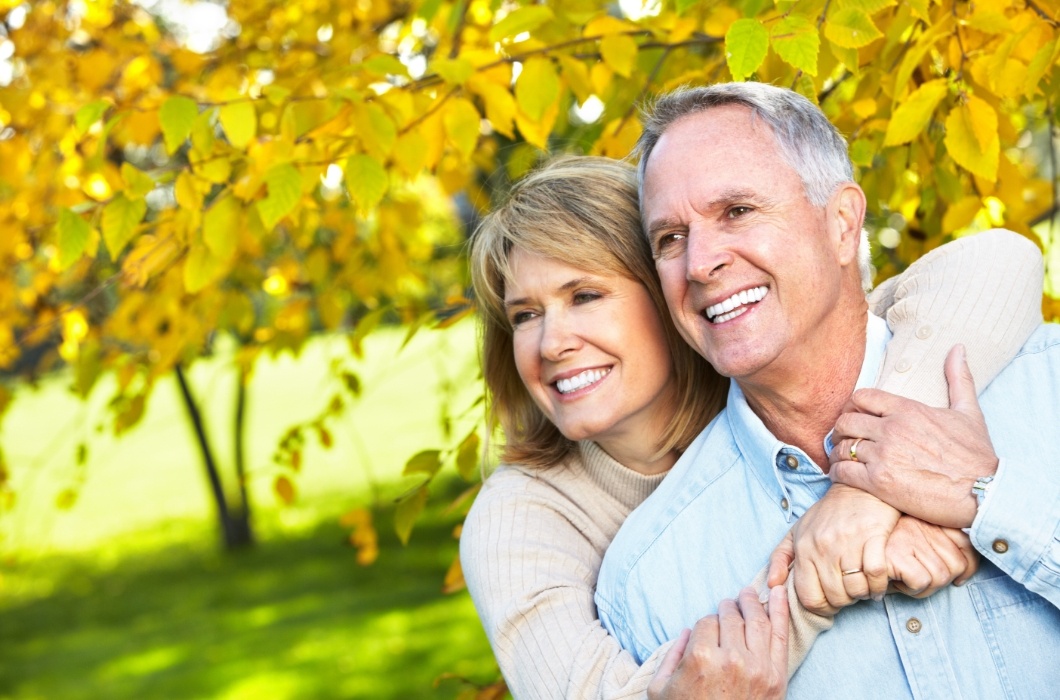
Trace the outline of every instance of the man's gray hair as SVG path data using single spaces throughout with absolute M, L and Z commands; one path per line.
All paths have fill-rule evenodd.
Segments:
M 642 115 L 642 133 L 633 152 L 639 156 L 638 179 L 642 202 L 644 175 L 649 157 L 666 129 L 681 118 L 713 108 L 732 104 L 745 106 L 752 112 L 752 119 L 760 118 L 771 128 L 781 157 L 800 176 L 808 201 L 815 206 L 823 207 L 840 184 L 853 181 L 854 176 L 846 141 L 818 107 L 805 97 L 791 90 L 757 82 L 740 82 L 679 89 L 660 96 L 644 108 Z M 863 286 L 871 289 L 872 274 L 867 233 L 863 229 L 859 252 L 859 265 Z

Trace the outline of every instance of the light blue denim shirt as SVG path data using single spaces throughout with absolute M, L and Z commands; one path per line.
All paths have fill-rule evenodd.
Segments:
M 1060 698 L 1060 326 L 1046 324 L 1033 334 L 1017 357 L 979 397 L 1001 465 L 969 533 L 983 557 L 979 572 L 964 587 L 950 587 L 925 600 L 890 594 L 882 602 L 864 601 L 841 611 L 832 630 L 822 635 L 790 683 L 788 698 L 842 697 L 847 698 Z M 749 407 L 739 387 L 732 382 L 726 409 L 699 435 L 655 493 L 630 516 L 606 553 L 595 597 L 603 624 L 639 661 L 704 615 L 715 613 L 721 599 L 733 597 L 753 578 L 790 527 L 830 486 L 829 478 L 799 449 L 776 440 Z M 869 317 L 865 360 L 857 386 L 873 384 L 889 334 L 881 319 Z

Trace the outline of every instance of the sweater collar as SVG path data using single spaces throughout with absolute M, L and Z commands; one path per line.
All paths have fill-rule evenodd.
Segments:
M 611 457 L 593 441 L 580 441 L 578 445 L 582 462 L 588 476 L 600 488 L 632 510 L 651 494 L 662 481 L 668 472 L 654 475 L 644 475 L 622 465 Z

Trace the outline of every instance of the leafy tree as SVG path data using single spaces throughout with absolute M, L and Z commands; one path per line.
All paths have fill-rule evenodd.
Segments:
M 298 351 L 313 330 L 347 331 L 353 352 L 381 319 L 431 326 L 465 312 L 459 243 L 468 220 L 549 151 L 579 151 L 623 158 L 639 135 L 636 105 L 654 93 L 683 84 L 752 79 L 788 85 L 816 101 L 846 136 L 868 198 L 879 276 L 889 276 L 956 233 L 1003 225 L 1038 241 L 1055 261 L 1058 234 L 1057 121 L 1060 4 L 1055 0 L 725 0 L 710 2 L 552 0 L 543 4 L 493 0 L 376 0 L 291 2 L 231 0 L 212 34 L 202 35 L 159 2 L 0 2 L 0 220 L 0 262 L 9 273 L 0 280 L 0 365 L 13 376 L 32 376 L 62 361 L 74 368 L 75 390 L 85 397 L 104 370 L 117 373 L 113 429 L 119 433 L 137 422 L 157 380 L 207 354 L 220 335 L 238 342 L 238 371 L 245 380 L 261 352 Z M 406 538 L 427 497 L 427 484 L 449 462 L 473 483 L 479 437 L 474 431 L 453 445 L 416 454 L 406 469 L 424 479 L 399 505 L 398 528 Z M 319 419 L 282 437 L 277 454 L 294 471 L 307 432 L 326 436 L 325 421 L 359 390 L 359 378 L 349 373 Z M 368 562 L 374 545 L 370 519 L 358 512 L 349 519 Z M 1048 318 L 1060 317 L 1055 279 L 1042 302 Z M 292 484 L 281 475 L 276 491 L 289 498 Z

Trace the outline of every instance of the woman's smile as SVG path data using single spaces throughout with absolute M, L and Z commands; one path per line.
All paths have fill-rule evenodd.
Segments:
M 604 369 L 592 369 L 581 371 L 571 377 L 558 379 L 554 384 L 558 392 L 564 396 L 570 396 L 576 394 L 581 390 L 588 390 L 593 388 L 610 373 L 611 367 Z

